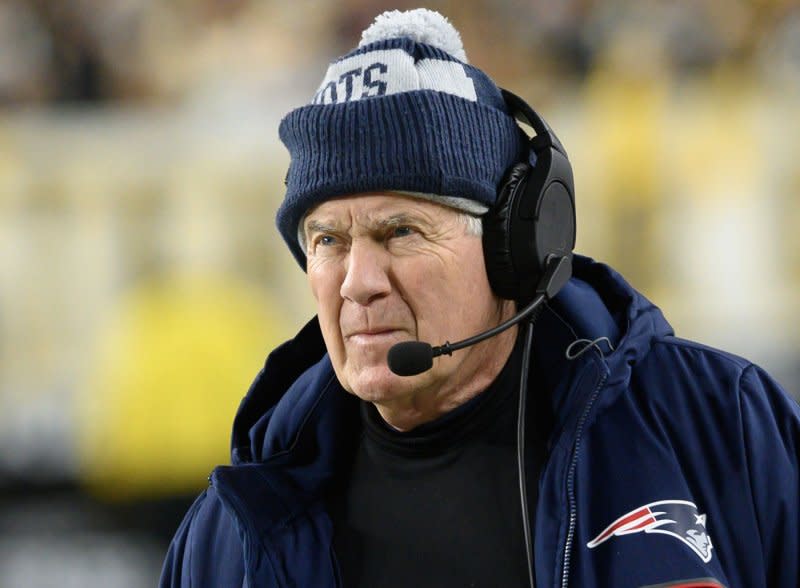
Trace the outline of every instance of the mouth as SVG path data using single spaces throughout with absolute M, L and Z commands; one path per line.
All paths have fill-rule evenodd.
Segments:
M 353 343 L 374 344 L 392 339 L 396 339 L 403 331 L 399 329 L 391 327 L 384 327 L 382 328 L 376 328 L 360 331 L 355 331 L 345 336 L 345 340 Z

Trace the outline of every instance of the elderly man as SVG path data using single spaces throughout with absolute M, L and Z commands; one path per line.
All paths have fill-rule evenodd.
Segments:
M 436 586 L 715 587 L 799 586 L 798 487 L 799 408 L 767 374 L 744 359 L 676 338 L 660 312 L 609 268 L 573 254 L 574 218 L 571 171 L 559 141 L 531 109 L 468 63 L 456 31 L 438 13 L 421 10 L 383 14 L 364 33 L 360 46 L 332 64 L 310 104 L 289 113 L 279 129 L 292 159 L 277 227 L 306 272 L 319 314 L 292 340 L 272 352 L 234 419 L 232 466 L 219 466 L 176 533 L 164 566 L 161 586 Z M 529 121 L 538 134 L 530 141 L 513 119 Z

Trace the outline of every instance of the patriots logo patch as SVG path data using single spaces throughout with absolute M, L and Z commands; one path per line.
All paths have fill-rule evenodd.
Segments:
M 587 544 L 588 548 L 592 549 L 613 537 L 643 532 L 665 534 L 680 540 L 690 548 L 707 564 L 711 559 L 713 546 L 706 530 L 706 514 L 700 514 L 695 503 L 681 500 L 663 500 L 641 506 L 623 515 L 617 519 Z

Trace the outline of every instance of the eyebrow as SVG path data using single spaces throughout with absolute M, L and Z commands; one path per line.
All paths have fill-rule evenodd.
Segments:
M 378 227 L 382 228 L 399 226 L 409 224 L 417 224 L 423 221 L 417 217 L 409 215 L 405 213 L 397 213 L 399 214 L 392 215 L 378 222 Z
M 407 224 L 417 224 L 425 222 L 424 220 L 412 215 L 404 213 L 398 213 L 387 217 L 378 221 L 376 226 L 380 229 L 399 226 Z M 306 225 L 306 231 L 310 232 L 334 232 L 337 230 L 335 226 L 315 219 L 310 219 Z
M 331 225 L 313 219 L 309 220 L 306 226 L 306 231 L 310 232 L 331 232 L 335 231 L 335 226 Z

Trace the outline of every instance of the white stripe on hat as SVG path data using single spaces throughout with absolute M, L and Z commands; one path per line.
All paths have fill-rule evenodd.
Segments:
M 464 66 L 456 62 L 432 59 L 422 59 L 417 64 L 417 69 L 419 73 L 421 88 L 435 90 L 455 95 L 477 103 L 477 96 L 473 80 L 467 76 Z
M 413 57 L 401 49 L 373 51 L 354 55 L 332 63 L 312 100 L 312 104 L 336 104 L 359 100 L 366 98 L 427 89 L 451 94 L 477 103 L 477 96 L 473 81 L 467 74 L 463 64 L 453 61 L 430 59 L 422 59 L 415 63 Z

